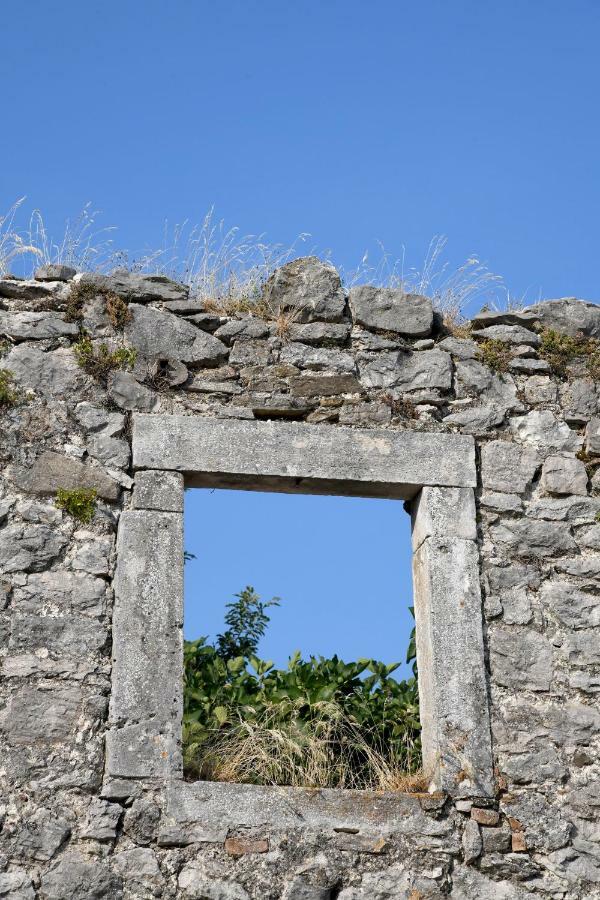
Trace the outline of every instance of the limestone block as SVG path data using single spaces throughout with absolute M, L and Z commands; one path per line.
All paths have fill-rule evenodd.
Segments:
M 296 376 L 290 379 L 290 389 L 292 396 L 302 397 L 323 396 L 334 396 L 340 394 L 354 394 L 362 392 L 361 384 L 355 376 L 350 374 L 324 374 L 320 374 Z
M 78 328 L 76 324 L 67 322 L 57 314 L 49 312 L 6 312 L 0 311 L 0 334 L 5 335 L 16 341 L 50 339 L 60 337 L 75 337 L 78 333 Z
M 513 627 L 508 628 L 497 626 L 490 630 L 490 664 L 493 679 L 501 685 L 518 690 L 546 691 L 550 689 L 553 670 L 551 645 L 543 635 L 530 629 Z
M 566 423 L 559 421 L 551 410 L 534 410 L 523 416 L 511 419 L 511 429 L 521 443 L 546 451 L 580 450 L 583 442 L 581 436 L 570 429 Z
M 38 281 L 49 281 L 53 282 L 60 281 L 70 281 L 76 274 L 76 269 L 67 265 L 57 264 L 45 264 L 37 269 L 34 274 L 34 279 Z
M 67 544 L 67 538 L 62 534 L 51 527 L 44 525 L 17 525 L 6 526 L 0 533 L 0 571 L 6 573 L 22 571 L 27 572 L 36 572 L 45 569 L 59 554 Z
M 482 310 L 475 315 L 471 320 L 472 324 L 475 328 L 487 328 L 498 325 L 504 325 L 519 326 L 533 330 L 538 320 L 534 314 L 530 312 L 522 310 Z
M 420 693 L 420 712 L 425 770 L 433 769 L 436 788 L 451 790 L 455 796 L 474 795 L 486 796 L 494 792 L 494 786 L 483 643 L 478 553 L 475 542 L 450 536 L 423 540 L 413 557 L 413 577 Z
M 526 518 L 528 519 L 512 520 L 506 519 L 504 523 L 493 527 L 490 532 L 492 540 L 507 546 L 511 552 L 525 559 L 534 558 L 544 558 L 577 552 L 577 545 L 571 534 L 570 529 L 561 522 L 542 521 Z
M 294 260 L 277 269 L 269 278 L 264 287 L 263 300 L 276 315 L 279 311 L 293 311 L 296 322 L 310 322 L 315 321 L 340 322 L 344 315 L 346 300 L 338 272 L 331 264 L 323 262 L 314 256 Z
M 412 337 L 427 337 L 431 332 L 433 324 L 433 307 L 429 298 L 416 294 L 408 294 L 400 289 L 379 288 L 362 284 L 351 289 L 349 293 L 349 303 L 354 323 L 370 328 L 395 332 Z
M 131 303 L 129 307 L 132 317 L 125 327 L 125 336 L 128 343 L 144 356 L 154 358 L 175 359 L 200 366 L 216 366 L 227 357 L 227 347 L 220 340 L 172 313 Z
M 123 896 L 123 887 L 121 878 L 110 871 L 107 861 L 92 861 L 72 850 L 61 856 L 56 864 L 42 876 L 40 891 L 40 900 L 120 900 Z
M 482 329 L 472 331 L 473 338 L 480 340 L 498 340 L 513 345 L 527 345 L 533 347 L 538 347 L 541 342 L 539 335 L 535 332 L 518 324 L 501 324 L 488 325 Z
M 81 574 L 62 571 L 53 571 L 27 575 L 27 583 L 14 589 L 14 595 L 20 614 L 41 614 L 50 612 L 54 614 L 81 613 L 94 617 L 104 615 L 105 607 L 106 583 L 103 579 Z
M 67 740 L 71 737 L 81 710 L 82 700 L 82 690 L 80 686 L 59 686 L 48 688 L 26 685 L 21 687 L 12 695 L 6 708 L 0 712 L 0 727 L 6 734 L 10 744 L 14 746 L 26 746 L 38 741 L 45 745 Z
M 530 314 L 544 327 L 557 330 L 574 337 L 581 333 L 591 337 L 600 337 L 600 305 L 572 298 L 562 298 L 554 300 L 547 300 L 526 308 L 523 312 Z
M 114 840 L 120 820 L 123 814 L 123 809 L 119 804 L 100 799 L 93 799 L 88 809 L 86 819 L 81 831 L 81 837 L 101 841 L 110 841 Z
M 175 472 L 150 470 L 137 472 L 133 492 L 133 507 L 137 509 L 158 510 L 168 512 L 183 512 L 184 494 L 183 476 Z
M 186 900 L 251 900 L 250 896 L 241 886 L 232 881 L 217 879 L 209 875 L 198 861 L 192 861 L 184 866 L 179 874 L 177 882 L 178 887 L 181 892 L 180 896 Z
M 145 510 L 129 510 L 121 514 L 117 544 L 117 566 L 114 585 L 115 595 L 113 618 L 113 686 L 110 709 L 111 722 L 118 725 L 153 720 L 157 731 L 177 721 L 181 711 L 180 681 L 183 662 L 180 631 L 183 614 L 183 522 L 180 514 Z
M 3 367 L 11 371 L 19 385 L 44 397 L 62 400 L 67 396 L 77 396 L 81 391 L 87 377 L 77 363 L 70 349 L 61 349 L 45 353 L 29 346 L 24 345 L 13 348 L 3 362 Z
M 0 897 L 10 900 L 35 900 L 36 896 L 32 883 L 31 878 L 23 869 L 14 868 L 9 871 L 0 872 Z
M 53 494 L 60 488 L 71 490 L 78 488 L 94 488 L 100 497 L 111 501 L 117 500 L 121 492 L 120 485 L 100 468 L 52 451 L 44 451 L 28 469 L 12 469 L 10 475 L 11 479 L 21 490 L 43 494 Z
M 448 336 L 437 343 L 438 349 L 448 352 L 455 358 L 461 360 L 472 359 L 476 359 L 478 351 L 477 345 L 473 340 Z
M 424 540 L 431 537 L 438 541 L 442 541 L 446 538 L 456 538 L 464 540 L 476 540 L 477 536 L 476 514 L 474 492 L 469 488 L 446 488 L 430 486 L 423 488 L 412 506 L 412 542 L 413 552 L 416 552 Z
M 105 775 L 106 779 L 121 778 L 134 779 L 159 778 L 182 776 L 180 728 L 170 723 L 163 724 L 150 720 L 107 730 L 106 736 L 106 764 Z M 178 676 L 170 685 L 164 685 L 165 689 L 180 687 L 181 669 Z M 114 715 L 114 705 L 110 704 Z
M 158 396 L 145 385 L 140 384 L 130 372 L 116 370 L 110 373 L 107 384 L 109 397 L 120 409 L 144 412 L 150 412 L 157 408 L 159 404 Z
M 71 828 L 67 821 L 44 807 L 40 807 L 34 811 L 19 830 L 17 841 L 21 853 L 28 858 L 43 861 L 49 861 L 71 834 Z
M 118 874 L 127 879 L 137 881 L 143 879 L 160 877 L 161 875 L 155 852 L 151 849 L 138 847 L 132 849 L 120 851 L 113 856 L 113 864 L 114 868 Z
M 264 338 L 269 336 L 270 330 L 268 325 L 263 320 L 250 316 L 246 316 L 240 319 L 232 319 L 222 325 L 214 332 L 215 337 L 227 344 L 231 344 L 235 340 L 239 341 Z
M 267 366 L 272 360 L 272 356 L 271 347 L 268 341 L 257 339 L 249 339 L 241 341 L 235 341 L 229 355 L 229 361 L 231 365 L 244 366 Z
M 96 287 L 99 293 L 115 293 L 131 302 L 142 303 L 154 301 L 162 301 L 167 302 L 188 300 L 189 287 L 159 274 L 143 274 L 120 269 L 107 276 L 98 274 L 85 274 L 80 278 L 81 283 Z
M 259 473 L 267 485 L 269 478 L 276 479 L 278 489 L 315 493 L 338 493 L 411 498 L 421 485 L 474 486 L 476 482 L 472 439 L 466 436 L 379 430 L 360 431 L 348 428 L 290 423 L 219 421 L 181 416 L 155 416 L 135 415 L 133 429 L 134 468 L 159 468 L 197 474 L 194 481 L 206 484 L 217 482 L 222 476 L 230 483 L 237 476 L 257 482 Z
M 585 466 L 582 461 L 574 457 L 552 456 L 546 458 L 543 465 L 541 479 L 541 486 L 547 493 L 561 495 L 587 495 L 587 488 L 588 478 Z
M 58 616 L 36 616 L 15 614 L 12 619 L 12 630 L 9 645 L 9 649 L 45 650 L 51 654 L 59 654 L 80 657 L 101 650 L 107 642 L 108 635 L 106 627 L 101 623 L 87 617 L 66 615 Z
M 580 590 L 570 581 L 563 579 L 548 579 L 542 585 L 540 591 L 541 598 L 548 611 L 555 615 L 565 626 L 575 629 L 600 626 L 600 598 L 595 594 Z
M 578 425 L 584 424 L 599 413 L 599 401 L 596 383 L 590 378 L 576 378 L 560 385 L 560 402 L 567 422 Z
M 600 455 L 600 418 L 594 416 L 588 423 L 585 435 L 585 449 L 588 454 L 596 456 Z
M 486 442 L 481 449 L 481 476 L 484 487 L 493 491 L 509 493 L 523 493 L 531 482 L 537 469 L 541 462 L 541 456 L 536 450 L 525 448 L 511 442 L 500 440 Z
M 316 348 L 300 343 L 288 343 L 282 348 L 279 362 L 295 366 L 301 369 L 309 369 L 315 371 L 327 371 L 342 374 L 354 374 L 357 370 L 356 363 L 352 355 L 341 350 L 321 347 Z
M 450 390 L 452 382 L 452 366 L 450 354 L 437 349 L 412 353 L 382 353 L 374 360 L 360 367 L 361 382 L 368 388 L 399 387 L 406 391 L 435 388 L 446 391 Z
M 298 342 L 314 346 L 341 346 L 345 344 L 350 335 L 351 329 L 350 323 L 337 323 L 311 322 L 306 324 L 292 323 L 288 329 L 288 336 L 291 341 Z

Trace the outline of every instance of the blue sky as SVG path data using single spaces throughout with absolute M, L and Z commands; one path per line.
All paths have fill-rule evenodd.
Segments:
M 367 248 L 375 255 L 378 240 L 395 256 L 406 250 L 407 266 L 419 266 L 433 235 L 448 235 L 448 262 L 456 266 L 473 252 L 503 277 L 513 296 L 531 299 L 571 295 L 598 301 L 597 233 L 600 202 L 600 119 L 598 115 L 600 6 L 595 0 L 483 0 L 370 0 L 300 0 L 294 4 L 273 0 L 85 0 L 32 0 L 4 8 L 0 75 L 3 91 L 0 155 L 0 212 L 25 193 L 29 205 L 42 208 L 49 230 L 54 233 L 89 200 L 102 210 L 104 223 L 118 225 L 117 241 L 134 252 L 159 245 L 164 222 L 199 221 L 212 204 L 226 223 L 288 245 L 303 231 L 311 234 L 310 246 L 331 250 L 333 259 L 348 269 L 356 265 Z M 298 563 L 306 549 L 282 568 L 266 550 L 259 554 L 265 569 L 248 571 L 255 554 L 234 569 L 230 554 L 214 558 L 236 578 L 204 586 L 216 604 L 250 581 L 265 594 L 280 593 L 288 602 L 273 618 L 273 648 L 328 651 L 311 616 L 298 616 L 300 604 L 315 603 L 322 627 L 338 626 L 340 653 L 358 655 L 357 635 L 370 645 L 364 596 L 386 603 L 392 588 L 379 580 L 380 568 L 363 568 L 372 578 L 336 588 L 336 602 L 348 615 L 329 617 L 336 561 L 348 550 L 349 501 L 328 501 L 329 528 L 322 536 L 326 558 L 316 573 Z M 245 494 L 224 502 L 232 537 L 246 542 L 263 536 L 248 525 Z M 307 540 L 314 537 L 312 508 L 291 497 L 277 514 Z M 396 527 L 386 518 L 386 528 L 371 529 L 361 548 L 364 559 L 374 558 Z M 269 525 L 267 501 L 251 514 Z M 379 655 L 392 655 L 383 626 Z M 356 513 L 353 530 L 360 528 L 362 513 Z

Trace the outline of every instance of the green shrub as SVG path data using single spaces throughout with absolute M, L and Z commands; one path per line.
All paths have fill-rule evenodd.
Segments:
M 415 773 L 420 767 L 420 729 L 415 657 L 414 630 L 406 657 L 413 662 L 413 677 L 399 682 L 391 677 L 400 663 L 388 664 L 365 658 L 348 664 L 336 656 L 303 658 L 297 651 L 284 669 L 276 669 L 271 661 L 260 660 L 255 654 L 229 655 L 236 648 L 256 647 L 269 619 L 264 610 L 278 601 L 262 604 L 252 588 L 246 588 L 229 607 L 227 623 L 236 622 L 231 632 L 220 635 L 215 647 L 202 638 L 184 644 L 184 766 L 188 777 L 269 783 L 380 789 L 402 784 L 408 773 Z M 246 632 L 243 619 L 246 613 L 248 628 Z
M 113 369 L 129 369 L 133 367 L 137 354 L 136 349 L 124 347 L 112 351 L 103 343 L 96 347 L 88 335 L 84 335 L 72 346 L 78 363 L 87 373 L 100 380 L 104 380 Z
M 584 359 L 586 367 L 591 377 L 596 380 L 600 380 L 600 342 L 596 339 L 585 337 L 584 335 L 572 336 L 564 334 L 553 329 L 544 329 L 541 333 L 541 342 L 538 355 L 549 363 L 553 373 L 560 378 L 568 378 L 568 365 L 580 358 Z
M 66 489 L 60 488 L 57 493 L 55 501 L 55 505 L 66 512 L 78 521 L 86 524 L 92 521 L 96 510 L 97 500 L 97 493 L 96 489 L 90 488 Z
M 514 357 L 513 351 L 510 344 L 505 341 L 493 339 L 482 341 L 477 352 L 477 358 L 488 367 L 497 373 L 504 373 L 508 371 L 511 362 Z
M 0 369 L 0 408 L 12 407 L 16 405 L 20 402 L 21 396 L 12 386 L 14 381 L 13 373 L 9 370 L 5 369 Z

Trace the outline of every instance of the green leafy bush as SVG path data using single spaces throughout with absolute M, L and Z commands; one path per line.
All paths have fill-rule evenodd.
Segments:
M 92 520 L 96 510 L 97 493 L 96 489 L 90 488 L 66 489 L 60 488 L 57 493 L 55 501 L 55 505 L 66 512 L 78 521 L 82 523 L 88 523 Z
M 254 655 L 269 620 L 264 609 L 278 604 L 277 598 L 264 605 L 251 588 L 246 588 L 229 607 L 227 622 L 230 627 L 212 646 L 204 637 L 184 644 L 184 763 L 187 777 L 265 783 L 341 787 L 407 789 L 406 776 L 420 769 L 420 731 L 413 629 L 407 660 L 413 662 L 413 677 L 400 682 L 391 677 L 400 663 L 388 664 L 365 658 L 348 664 L 339 658 L 312 657 L 305 661 L 297 651 L 283 670 Z M 413 782 L 420 788 L 422 778 Z

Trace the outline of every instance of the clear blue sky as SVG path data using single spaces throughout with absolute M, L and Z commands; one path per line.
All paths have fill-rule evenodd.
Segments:
M 119 243 L 133 250 L 159 245 L 164 221 L 199 220 L 212 204 L 227 223 L 287 245 L 302 231 L 344 267 L 353 267 L 378 240 L 397 255 L 405 245 L 408 265 L 419 265 L 434 233 L 449 236 L 449 260 L 457 265 L 474 251 L 504 278 L 513 295 L 599 299 L 597 240 L 600 199 L 600 62 L 600 4 L 595 0 L 453 0 L 299 0 L 296 4 L 279 0 L 101 0 L 33 0 L 5 5 L 0 70 L 2 101 L 0 156 L 0 211 L 24 194 L 42 209 L 51 232 L 90 199 L 103 210 L 105 223 L 119 225 Z M 341 654 L 376 653 L 367 636 L 365 596 L 388 599 L 392 590 L 378 567 L 360 566 L 351 550 L 356 576 L 335 593 L 346 614 L 327 620 L 336 562 L 349 550 L 350 501 L 329 501 L 322 514 L 329 526 L 321 538 L 329 557 L 316 572 L 303 562 L 309 552 L 296 546 L 293 561 L 279 568 L 280 551 L 268 552 L 280 529 L 268 531 L 276 514 L 266 502 L 248 515 L 245 495 L 223 501 L 230 530 L 214 560 L 232 579 L 205 585 L 216 603 L 249 581 L 265 594 L 282 593 L 289 613 L 274 615 L 271 655 L 280 647 L 329 652 L 319 627 L 337 627 Z M 288 498 L 290 519 L 307 541 L 321 525 L 299 498 Z M 266 531 L 259 572 L 228 551 L 233 537 L 245 546 Z M 374 558 L 383 545 L 370 524 L 370 538 L 361 544 L 362 561 Z M 380 655 L 395 656 L 388 644 L 388 622 L 382 612 Z M 320 624 L 297 611 L 308 602 L 316 604 Z M 379 531 L 388 541 L 395 528 L 388 518 Z

